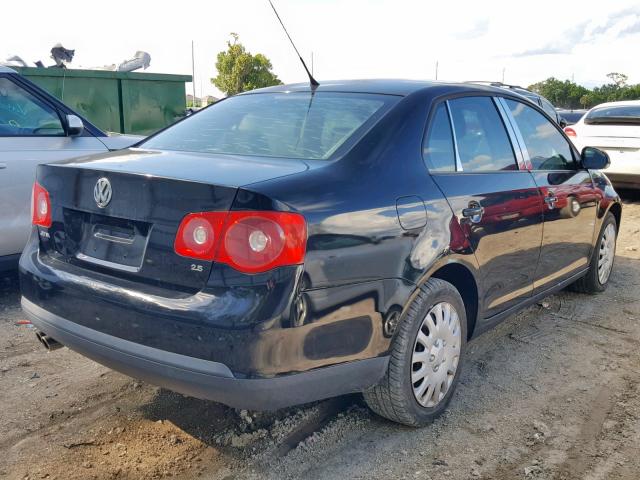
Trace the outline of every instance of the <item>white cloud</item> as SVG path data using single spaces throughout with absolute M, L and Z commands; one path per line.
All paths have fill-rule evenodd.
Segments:
M 614 12 L 603 21 L 593 20 L 582 22 L 554 37 L 552 41 L 541 47 L 531 49 L 516 53 L 514 56 L 521 57 L 540 55 L 571 54 L 577 46 L 588 43 L 595 43 L 603 40 L 607 41 L 611 39 L 622 39 L 627 36 L 636 33 L 640 33 L 640 7 L 633 7 Z

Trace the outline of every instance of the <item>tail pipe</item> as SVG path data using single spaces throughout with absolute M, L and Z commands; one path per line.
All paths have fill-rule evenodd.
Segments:
M 63 347 L 63 345 L 54 339 L 43 332 L 40 331 L 36 331 L 36 335 L 40 343 L 49 351 L 56 350 Z

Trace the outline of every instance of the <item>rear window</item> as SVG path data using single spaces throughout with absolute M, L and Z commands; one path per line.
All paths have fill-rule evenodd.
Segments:
M 468 172 L 511 170 L 517 170 L 515 155 L 507 132 L 493 101 L 490 97 L 466 97 L 449 100 L 458 153 L 463 171 Z
M 313 95 L 309 92 L 282 93 L 242 94 L 218 103 L 162 132 L 151 138 L 142 145 L 148 148 L 195 152 L 328 160 L 341 146 L 358 139 L 361 133 L 392 105 L 398 101 L 399 97 L 369 94 L 318 92 Z
M 640 105 L 634 106 L 613 106 L 593 109 L 585 116 L 584 123 L 589 124 L 627 124 L 640 125 Z
M 431 171 L 455 171 L 456 169 L 454 148 L 452 131 L 447 110 L 444 103 L 439 105 L 433 118 L 426 138 L 423 147 L 423 156 L 428 166 Z

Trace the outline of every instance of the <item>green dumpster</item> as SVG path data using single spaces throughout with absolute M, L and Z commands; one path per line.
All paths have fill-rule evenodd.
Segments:
M 105 131 L 144 135 L 148 135 L 176 121 L 184 116 L 186 107 L 185 84 L 193 79 L 190 75 L 181 75 L 93 70 L 18 68 L 19 72 L 46 90 Z

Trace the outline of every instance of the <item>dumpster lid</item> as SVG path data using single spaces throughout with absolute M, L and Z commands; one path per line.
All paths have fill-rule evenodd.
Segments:
M 106 78 L 140 80 L 157 80 L 175 82 L 192 82 L 192 75 L 184 75 L 157 73 L 139 72 L 128 72 L 104 70 L 91 70 L 66 68 L 62 69 L 50 68 L 24 67 L 17 67 L 18 72 L 30 76 L 66 77 L 69 78 L 73 77 L 78 78 Z

